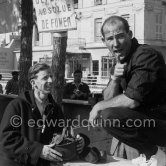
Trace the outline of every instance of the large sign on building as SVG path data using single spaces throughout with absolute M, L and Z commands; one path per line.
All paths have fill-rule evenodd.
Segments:
M 33 3 L 34 5 L 37 18 L 37 20 L 38 28 L 39 32 L 54 31 L 54 32 L 59 31 L 65 31 L 70 29 L 74 29 L 76 28 L 76 24 L 74 11 L 73 4 L 73 0 L 33 0 Z
M 9 48 L 0 48 L 0 71 L 13 70 L 14 70 L 14 64 L 15 60 L 14 59 L 13 50 Z

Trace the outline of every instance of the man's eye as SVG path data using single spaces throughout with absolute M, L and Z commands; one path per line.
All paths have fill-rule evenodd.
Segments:
M 48 78 L 48 76 L 46 76 L 42 79 L 47 80 Z
M 108 38 L 107 41 L 109 42 L 113 40 L 113 38 Z
M 109 37 L 111 38 L 108 38 L 108 40 L 113 40 L 113 37 Z
M 124 36 L 126 35 L 122 34 L 117 36 L 119 37 L 117 38 L 122 39 L 126 37 Z

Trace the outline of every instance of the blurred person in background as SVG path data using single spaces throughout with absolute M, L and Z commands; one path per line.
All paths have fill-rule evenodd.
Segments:
M 19 72 L 17 71 L 13 71 L 12 74 L 12 79 L 10 79 L 7 83 L 5 88 L 6 92 L 4 93 L 8 94 L 12 94 L 17 95 L 19 94 L 19 84 L 18 80 Z
M 74 81 L 70 83 L 67 83 L 64 88 L 63 98 L 67 99 L 80 100 L 88 100 L 88 95 L 89 97 L 90 91 L 89 86 L 85 83 L 81 81 L 82 77 L 82 71 L 80 70 L 76 70 L 74 73 Z

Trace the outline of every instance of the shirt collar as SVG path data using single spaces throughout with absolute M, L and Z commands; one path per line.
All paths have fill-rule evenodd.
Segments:
M 35 100 L 34 91 L 32 91 L 34 90 L 30 91 L 30 96 L 32 107 L 32 113 L 37 107 Z M 48 106 L 51 107 L 49 106 L 53 107 L 54 103 L 54 101 L 51 94 L 48 94 L 48 102 L 46 107 Z
M 74 85 L 76 85 L 74 81 L 71 83 Z M 83 85 L 83 81 L 82 83 L 81 81 L 79 85 Z
M 131 47 L 129 55 L 127 58 L 127 63 L 131 58 L 131 57 L 136 50 L 138 48 L 139 44 L 136 38 L 132 38 L 131 41 Z

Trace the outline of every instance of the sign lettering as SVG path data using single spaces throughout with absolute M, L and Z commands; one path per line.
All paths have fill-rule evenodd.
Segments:
M 38 28 L 39 32 L 50 31 L 54 31 L 54 32 L 58 31 L 62 31 L 67 30 L 74 29 L 76 28 L 75 13 L 74 15 L 73 1 L 71 0 L 33 0 L 34 5 L 36 13 L 37 19 Z

